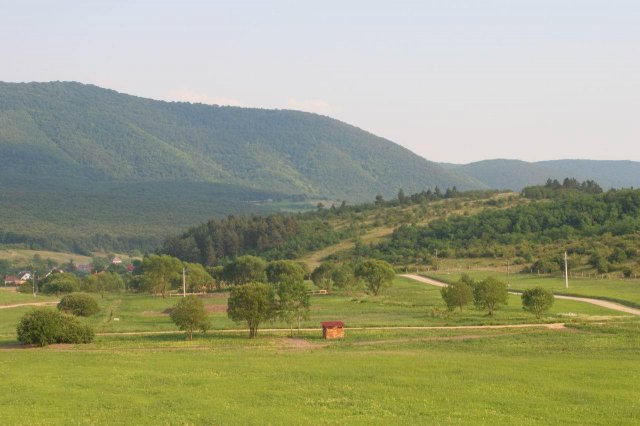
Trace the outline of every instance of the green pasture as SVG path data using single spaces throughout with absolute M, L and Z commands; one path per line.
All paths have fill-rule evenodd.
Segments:
M 54 301 L 59 298 L 43 295 L 37 295 L 34 297 L 32 293 L 26 294 L 17 292 L 11 289 L 0 288 L 0 305 L 6 305 L 24 303 L 34 303 L 41 302 Z
M 561 322 L 622 315 L 618 312 L 580 302 L 557 300 L 546 317 L 539 320 L 522 310 L 520 296 L 510 295 L 508 305 L 501 308 L 492 317 L 470 306 L 461 311 L 447 311 L 440 295 L 441 289 L 398 276 L 391 287 L 377 297 L 362 292 L 350 294 L 335 293 L 328 295 L 312 296 L 310 317 L 302 323 L 302 327 L 319 327 L 321 321 L 334 320 L 344 321 L 348 327 L 423 326 L 510 324 L 516 323 Z M 160 331 L 175 331 L 176 327 L 169 317 L 169 309 L 179 301 L 178 297 L 156 297 L 146 294 L 106 294 L 104 298 L 94 295 L 101 307 L 101 312 L 87 319 L 94 327 L 97 333 L 114 333 Z M 213 331 L 227 329 L 244 329 L 246 324 L 237 324 L 226 317 L 227 293 L 218 293 L 203 298 L 211 320 Z M 14 336 L 16 325 L 23 314 L 30 311 L 32 306 L 0 310 L 0 336 Z M 261 328 L 288 328 L 287 324 L 277 321 L 264 323 Z M 8 304 L 1 298 L 8 296 L 0 292 L 0 304 Z M 39 296 L 35 301 L 56 300 Z M 22 295 L 28 301 L 33 301 L 33 296 Z
M 253 340 L 236 333 L 212 333 L 188 343 L 180 335 L 99 337 L 95 344 L 28 349 L 0 349 L 0 381 L 5 392 L 0 393 L 0 423 L 5 424 L 444 424 L 637 424 L 640 418 L 637 384 L 640 379 L 640 322 L 636 320 L 602 325 L 576 325 L 566 330 L 475 330 L 448 332 L 418 330 L 404 331 L 349 331 L 344 341 L 323 342 L 316 333 L 306 333 L 303 339 L 289 339 L 276 334 L 265 334 Z
M 426 275 L 446 282 L 457 281 L 464 272 L 475 279 L 480 280 L 489 276 L 493 276 L 509 283 L 511 289 L 522 290 L 539 286 L 552 290 L 558 294 L 563 294 L 601 298 L 617 301 L 631 305 L 640 306 L 640 280 L 626 279 L 570 278 L 569 283 L 569 289 L 565 288 L 564 277 L 541 276 L 534 274 L 511 274 L 507 277 L 506 273 L 490 271 L 470 271 L 448 272 L 430 272 Z

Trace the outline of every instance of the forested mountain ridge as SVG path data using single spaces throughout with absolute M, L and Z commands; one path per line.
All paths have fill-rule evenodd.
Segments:
M 301 194 L 353 200 L 368 200 L 377 194 L 392 195 L 401 187 L 413 192 L 436 187 L 477 188 L 481 186 L 475 180 L 452 173 L 396 144 L 339 121 L 315 114 L 285 110 L 270 110 L 158 101 L 121 94 L 114 91 L 77 83 L 55 82 L 51 83 L 0 83 L 0 175 L 3 181 L 19 182 L 15 177 L 32 173 L 46 179 L 116 181 L 177 181 L 223 183 L 290 194 Z
M 548 178 L 561 180 L 567 176 L 572 176 L 579 180 L 595 180 L 606 189 L 617 188 L 640 187 L 640 162 L 630 161 L 592 160 L 585 160 L 571 159 L 534 162 L 527 162 L 519 160 L 496 159 L 480 161 L 462 165 L 458 164 L 441 164 L 446 168 L 452 171 L 472 177 L 488 187 L 495 189 L 509 189 L 518 191 L 528 186 L 544 184 Z

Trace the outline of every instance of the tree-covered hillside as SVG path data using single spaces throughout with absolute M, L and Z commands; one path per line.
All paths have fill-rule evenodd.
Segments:
M 165 237 L 196 223 L 230 214 L 267 213 L 271 211 L 310 208 L 309 199 L 344 199 L 350 201 L 372 199 L 376 194 L 393 195 L 400 186 L 412 192 L 439 187 L 473 188 L 479 185 L 472 179 L 461 177 L 389 141 L 328 117 L 295 111 L 253 109 L 158 101 L 131 96 L 89 85 L 56 82 L 52 83 L 0 83 L 0 245 L 21 245 L 27 248 L 77 251 L 155 249 Z
M 394 143 L 328 117 L 295 111 L 255 109 L 157 101 L 130 96 L 89 85 L 56 82 L 19 84 L 0 83 L 0 180 L 20 184 L 24 175 L 33 180 L 58 178 L 63 180 L 173 181 L 225 183 L 290 194 L 303 194 L 354 200 L 370 199 L 377 194 L 392 195 L 400 186 L 411 192 L 439 186 L 478 187 L 474 180 L 460 177 Z

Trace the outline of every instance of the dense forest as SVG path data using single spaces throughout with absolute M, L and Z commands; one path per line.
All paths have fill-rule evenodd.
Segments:
M 460 192 L 456 187 L 440 190 L 437 186 L 434 191 L 428 190 L 406 196 L 401 188 L 395 198 L 386 201 L 382 195 L 375 196 L 375 202 L 352 205 L 342 202 L 339 206 L 334 204 L 328 207 L 319 202 L 315 211 L 296 214 L 274 214 L 267 216 L 230 216 L 224 219 L 215 219 L 190 229 L 181 235 L 166 239 L 160 252 L 179 258 L 184 261 L 197 262 L 207 265 L 215 265 L 233 257 L 250 254 L 259 255 L 267 259 L 293 259 L 308 253 L 349 238 L 357 238 L 368 219 L 368 213 L 396 210 L 403 207 L 447 199 L 464 198 L 468 199 L 489 198 L 494 191 L 478 191 Z
M 347 231 L 341 232 L 335 229 L 327 222 L 315 217 L 299 215 L 298 216 L 277 214 L 264 217 L 241 217 L 230 216 L 224 219 L 213 220 L 192 229 L 181 236 L 167 239 L 161 251 L 189 262 L 197 262 L 208 266 L 217 264 L 224 259 L 247 254 L 259 255 L 267 259 L 290 259 L 295 258 L 306 252 L 335 243 L 348 236 Z

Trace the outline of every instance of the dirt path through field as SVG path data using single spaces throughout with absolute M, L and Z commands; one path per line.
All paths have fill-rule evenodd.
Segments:
M 558 295 L 554 295 L 555 299 L 569 300 L 592 304 L 609 309 L 634 315 L 640 316 L 640 309 L 633 308 L 616 303 L 603 300 L 583 297 L 568 296 Z M 437 280 L 413 274 L 403 274 L 400 276 L 427 284 L 440 287 L 446 287 L 447 284 Z M 510 294 L 522 294 L 517 292 L 510 292 Z
M 38 302 L 26 303 L 22 303 L 7 305 L 0 305 L 0 309 L 5 309 L 22 307 L 27 306 L 48 306 L 57 305 L 59 301 L 49 301 L 47 302 Z

